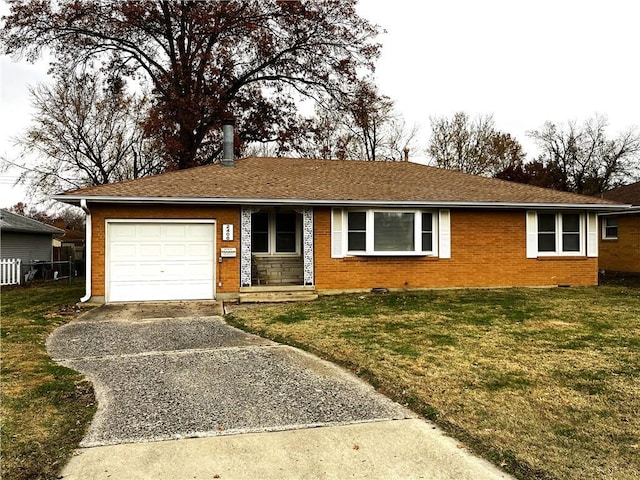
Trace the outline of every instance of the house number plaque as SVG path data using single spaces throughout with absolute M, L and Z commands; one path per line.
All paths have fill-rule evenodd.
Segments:
M 223 224 L 223 229 L 222 236 L 223 241 L 233 241 L 233 225 L 231 224 Z
M 221 258 L 235 258 L 236 256 L 236 248 L 221 248 L 220 255 Z

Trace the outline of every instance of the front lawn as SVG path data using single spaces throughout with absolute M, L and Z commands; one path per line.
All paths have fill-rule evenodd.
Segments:
M 2 386 L 0 401 L 0 424 L 2 456 L 0 477 L 13 480 L 30 479 L 57 479 L 59 471 L 78 444 L 96 409 L 92 386 L 75 372 L 54 363 L 46 354 L 45 339 L 52 330 L 78 315 L 79 311 L 74 305 L 83 294 L 85 285 L 78 283 L 70 285 L 63 281 L 54 283 L 14 288 L 3 288 L 1 295 L 1 336 L 2 365 L 0 371 Z
M 226 318 L 230 323 L 282 342 L 296 345 L 347 366 L 387 394 L 437 423 L 476 451 L 521 478 L 600 479 L 637 479 L 640 475 L 640 287 L 609 287 L 548 289 L 459 290 L 330 296 L 310 303 L 235 308 Z

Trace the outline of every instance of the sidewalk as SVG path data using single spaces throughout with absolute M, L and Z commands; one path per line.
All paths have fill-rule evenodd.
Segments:
M 167 441 L 116 445 L 83 449 L 74 457 L 62 472 L 64 480 L 218 479 L 229 480 L 312 479 L 355 479 L 382 480 L 405 479 L 450 480 L 483 480 L 512 478 L 487 462 L 472 455 L 461 445 L 427 422 L 419 419 L 407 419 L 275 432 L 241 434 Z

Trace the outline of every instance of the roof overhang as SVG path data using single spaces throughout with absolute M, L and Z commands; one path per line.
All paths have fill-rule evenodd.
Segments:
M 494 202 L 421 201 L 414 200 L 400 201 L 368 200 L 336 200 L 264 198 L 175 197 L 140 197 L 55 195 L 53 199 L 78 206 L 83 200 L 89 203 L 136 204 L 154 204 L 213 205 L 294 206 L 359 207 L 427 208 L 464 208 L 487 209 L 570 209 L 608 211 L 617 211 L 629 209 L 631 205 L 622 204 L 580 203 L 556 203 Z
M 630 207 L 622 210 L 610 211 L 599 213 L 600 216 L 616 216 L 623 215 L 640 214 L 640 206 L 634 205 L 632 206 L 627 206 Z

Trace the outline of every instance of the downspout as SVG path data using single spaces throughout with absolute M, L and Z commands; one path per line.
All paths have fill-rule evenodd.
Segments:
M 80 206 L 86 215 L 85 230 L 85 295 L 80 300 L 81 304 L 87 302 L 91 297 L 91 276 L 92 268 L 91 270 L 92 230 L 92 226 L 91 213 L 87 206 L 86 199 L 80 199 Z

